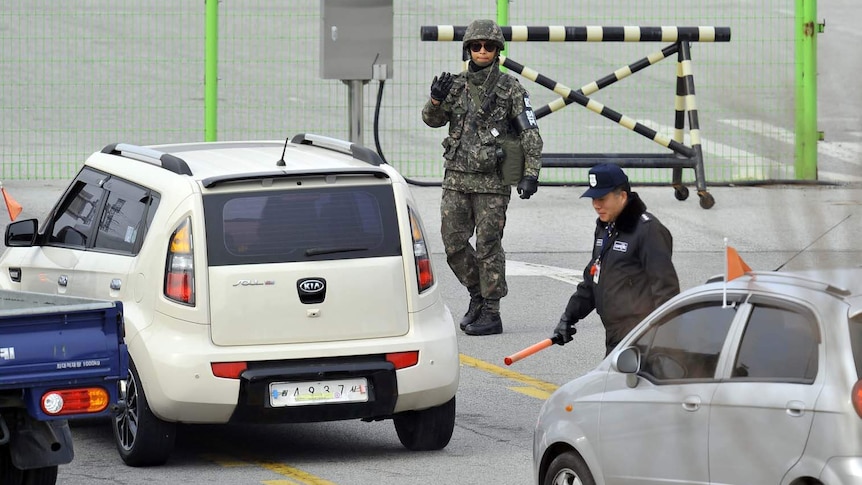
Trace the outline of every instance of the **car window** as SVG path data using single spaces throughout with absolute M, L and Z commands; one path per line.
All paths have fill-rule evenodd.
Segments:
M 341 187 L 246 193 L 215 194 L 204 197 L 208 259 L 212 266 L 224 265 L 306 261 L 328 259 L 362 258 L 400 255 L 400 244 L 393 192 L 390 185 L 369 185 L 354 187 Z
M 93 249 L 132 254 L 136 254 L 139 248 L 159 201 L 158 197 L 151 194 L 149 190 L 117 178 L 111 178 L 102 185 L 107 194 L 107 199 L 100 221 Z
M 713 379 L 719 358 L 732 321 L 736 313 L 736 305 L 724 308 L 721 301 L 716 302 L 704 302 L 679 308 L 664 316 L 634 343 L 641 353 L 641 374 L 655 382 L 684 379 Z
M 816 377 L 818 365 L 818 349 L 819 335 L 815 318 L 812 314 L 800 310 L 761 304 L 755 304 L 745 328 L 733 368 L 732 377 L 738 379 L 777 380 L 782 381 L 812 383 Z
M 99 220 L 99 214 L 101 210 L 105 192 L 100 185 L 104 175 L 85 169 L 78 176 L 68 189 L 63 199 L 57 207 L 52 222 L 48 239 L 48 243 L 68 247 L 86 247 L 91 244 L 93 230 Z

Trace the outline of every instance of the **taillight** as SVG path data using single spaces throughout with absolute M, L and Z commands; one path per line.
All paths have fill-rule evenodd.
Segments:
M 413 250 L 416 267 L 418 288 L 421 293 L 431 287 L 434 283 L 434 277 L 423 231 L 418 219 L 411 208 L 409 214 L 413 244 Z
M 92 387 L 90 388 L 85 388 L 58 390 L 49 391 L 43 394 L 40 402 L 42 411 L 49 415 L 54 416 L 73 414 L 90 413 L 98 413 L 106 409 L 109 403 L 109 395 L 107 391 L 100 387 Z
M 243 371 L 245 371 L 248 367 L 246 362 L 214 362 L 210 364 L 214 376 L 223 378 L 238 379 Z
M 862 418 L 862 380 L 855 383 L 852 389 L 851 394 L 851 401 L 854 408 L 857 414 Z
M 190 305 L 195 305 L 194 272 L 194 251 L 190 220 L 186 219 L 171 235 L 168 250 L 165 273 L 164 293 L 167 298 L 182 303 Z

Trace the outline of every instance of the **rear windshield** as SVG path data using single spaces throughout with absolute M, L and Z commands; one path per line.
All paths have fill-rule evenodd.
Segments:
M 367 186 L 310 188 L 247 193 L 234 193 L 207 195 L 203 199 L 206 224 L 208 258 L 210 266 L 365 258 L 399 255 L 401 253 L 393 193 L 390 185 L 371 185 Z
M 862 315 L 857 315 L 849 321 L 850 336 L 851 346 L 856 367 L 858 379 L 862 379 Z

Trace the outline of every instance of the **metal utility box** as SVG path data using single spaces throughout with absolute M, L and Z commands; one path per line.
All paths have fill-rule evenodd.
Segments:
M 383 80 L 392 78 L 393 38 L 393 0 L 321 0 L 321 29 L 320 42 L 321 64 L 320 76 L 324 79 L 357 80 Z

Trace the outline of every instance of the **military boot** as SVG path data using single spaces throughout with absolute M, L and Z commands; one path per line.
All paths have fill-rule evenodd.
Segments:
M 484 300 L 479 292 L 475 292 L 471 291 L 471 295 L 468 308 L 458 325 L 463 332 L 467 326 L 479 319 L 484 304 Z
M 465 330 L 466 335 L 479 336 L 501 334 L 503 330 L 499 309 L 489 309 L 487 304 L 485 305 L 478 320 L 467 326 Z

